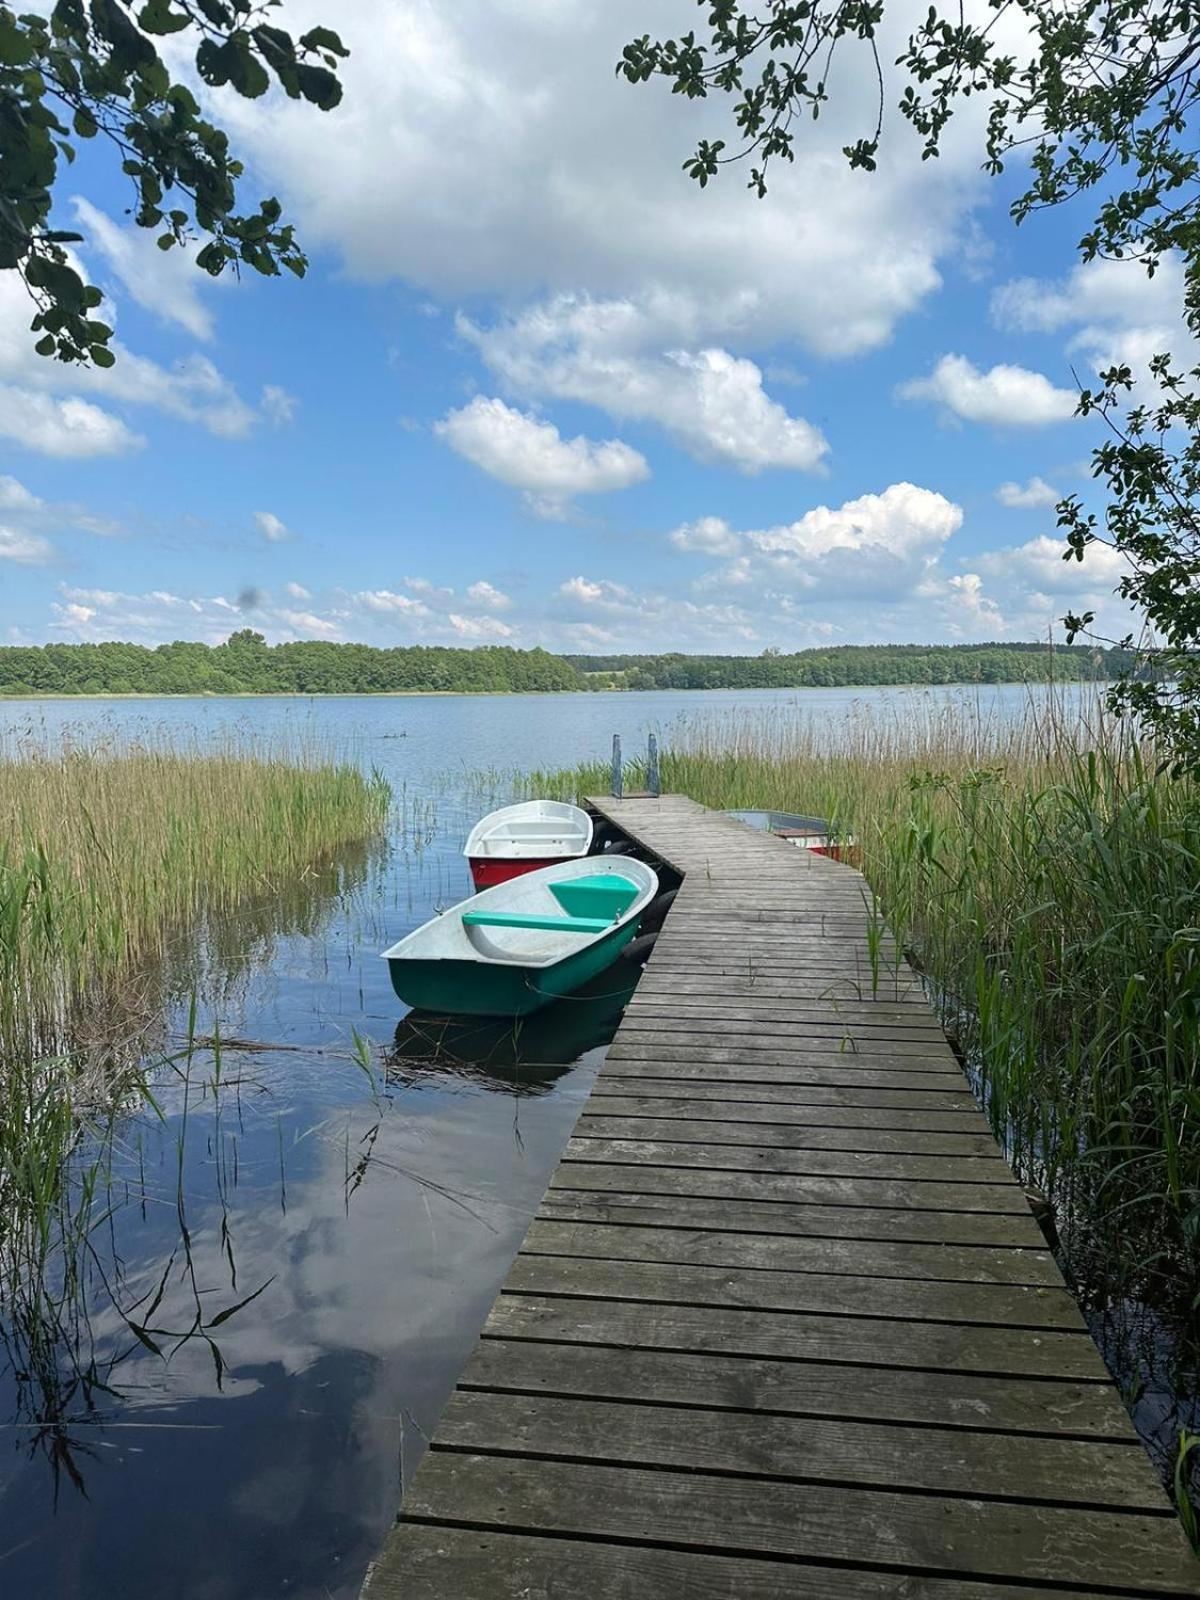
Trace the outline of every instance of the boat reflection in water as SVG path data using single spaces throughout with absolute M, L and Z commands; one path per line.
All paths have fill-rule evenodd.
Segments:
M 520 1095 L 540 1095 L 593 1051 L 606 1049 L 617 1029 L 624 1008 L 640 976 L 640 963 L 620 960 L 574 993 L 521 1019 L 450 1016 L 413 1010 L 398 1025 L 392 1046 L 383 1053 L 388 1083 L 410 1086 L 432 1076 L 452 1076 L 477 1085 Z

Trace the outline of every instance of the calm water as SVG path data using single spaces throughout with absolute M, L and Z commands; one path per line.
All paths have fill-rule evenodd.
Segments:
M 517 1246 L 600 1063 L 633 971 L 606 979 L 525 1026 L 479 1025 L 437 1038 L 403 1019 L 377 951 L 470 889 L 459 850 L 467 824 L 487 803 L 468 776 L 478 769 L 560 764 L 606 754 L 614 730 L 632 751 L 682 713 L 806 708 L 835 721 L 858 702 L 905 708 L 970 699 L 953 692 L 815 692 L 306 701 L 0 702 L 0 732 L 18 743 L 121 732 L 207 741 L 232 734 L 253 743 L 329 736 L 387 775 L 404 801 L 385 844 L 348 850 L 332 870 L 184 940 L 170 969 L 152 976 L 164 1020 L 163 1050 L 182 1049 L 190 992 L 199 994 L 198 1032 L 231 1041 L 218 1057 L 204 1048 L 156 1072 L 156 1110 L 134 1106 L 121 1121 L 112 1158 L 114 1212 L 80 1261 L 80 1282 L 60 1302 L 17 1305 L 0 1359 L 0 1594 L 50 1600 L 256 1600 L 353 1598 Z M 989 691 L 985 708 L 1004 717 L 1025 704 L 1025 690 Z

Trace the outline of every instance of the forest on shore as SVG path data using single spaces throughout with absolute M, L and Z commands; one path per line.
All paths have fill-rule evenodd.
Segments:
M 217 646 L 185 641 L 153 647 L 117 642 L 0 647 L 1 695 L 144 694 L 265 694 L 551 692 L 597 690 L 830 687 L 884 685 L 1110 680 L 1131 669 L 1132 657 L 1120 650 L 1013 643 L 942 646 L 848 646 L 756 655 L 555 655 L 539 648 L 415 646 L 388 648 L 314 640 L 268 645 L 261 634 L 245 628 Z

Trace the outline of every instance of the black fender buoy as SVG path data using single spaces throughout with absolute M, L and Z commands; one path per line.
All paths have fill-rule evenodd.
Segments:
M 640 927 L 642 932 L 660 929 L 679 889 L 672 889 L 662 893 L 653 900 L 642 917 Z
M 638 935 L 625 946 L 621 953 L 621 957 L 632 962 L 639 962 L 651 952 L 660 932 L 656 930 Z

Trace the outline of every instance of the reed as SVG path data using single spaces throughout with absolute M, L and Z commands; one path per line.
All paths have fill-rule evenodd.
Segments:
M 1196 1290 L 1200 1205 L 1200 786 L 1160 775 L 1149 752 L 1094 704 L 1042 698 L 1015 722 L 949 708 L 923 715 L 858 713 L 842 723 L 779 713 L 692 720 L 671 730 L 662 759 L 663 787 L 720 808 L 768 807 L 823 815 L 856 840 L 861 865 L 977 1079 L 993 1125 L 1021 1178 L 1048 1191 L 1079 1240 L 1106 1217 L 1132 1269 L 1165 1275 L 1186 1297 Z M 529 789 L 565 797 L 608 790 L 608 766 L 600 763 L 573 772 L 535 775 Z
M 35 1058 L 71 1051 L 80 1013 L 163 951 L 172 932 L 315 870 L 340 844 L 377 833 L 389 802 L 385 784 L 313 751 L 248 753 L 232 747 L 211 752 L 141 744 L 75 746 L 0 758 L 0 1059 Z
M 339 871 L 346 845 L 379 832 L 390 801 L 386 784 L 312 750 L 252 753 L 233 747 L 211 751 L 144 744 L 67 745 L 52 751 L 0 753 L 0 1301 L 16 1283 L 72 1300 L 69 1283 L 51 1287 L 46 1263 L 73 1259 L 63 1240 L 83 1240 L 96 1224 L 111 1117 L 126 1096 L 141 1094 L 139 1025 L 155 1022 L 162 986 L 147 975 L 164 969 L 169 941 L 234 907 L 294 888 L 305 877 Z M 93 1153 L 82 1167 L 72 1167 L 71 1156 L 83 1139 Z

